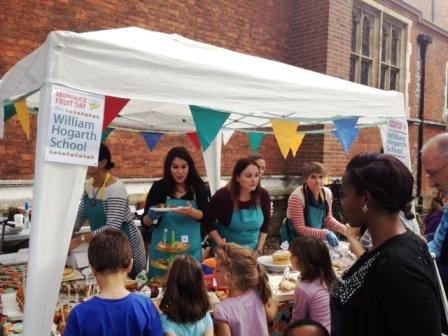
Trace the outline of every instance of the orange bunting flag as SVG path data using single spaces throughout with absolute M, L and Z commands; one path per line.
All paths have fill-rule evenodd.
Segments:
M 16 111 L 17 117 L 26 135 L 28 140 L 30 139 L 30 119 L 29 112 L 26 101 L 27 100 L 23 99 L 14 103 Z
M 304 136 L 297 133 L 297 129 L 300 123 L 298 121 L 278 119 L 272 119 L 271 123 L 275 137 L 279 146 L 281 152 L 286 160 L 290 150 L 292 150 L 294 157 Z

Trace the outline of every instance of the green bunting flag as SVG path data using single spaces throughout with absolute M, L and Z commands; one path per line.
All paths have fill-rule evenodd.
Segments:
M 213 141 L 227 119 L 230 115 L 230 113 L 216 111 L 211 109 L 190 105 L 190 108 L 199 138 L 201 144 L 204 151 L 208 148 Z
M 110 127 L 109 127 L 104 130 L 103 130 L 102 134 L 101 139 L 102 142 L 106 141 L 106 140 L 109 136 L 115 129 Z
M 16 110 L 14 104 L 6 104 L 8 105 L 4 105 L 4 120 L 5 122 L 11 118 L 15 115 L 16 115 Z
M 264 137 L 264 134 L 260 132 L 249 132 L 248 135 L 250 144 L 253 152 L 257 152 L 259 149 L 261 144 Z

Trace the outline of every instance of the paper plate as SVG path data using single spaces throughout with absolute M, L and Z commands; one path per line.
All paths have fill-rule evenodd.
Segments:
M 257 260 L 258 263 L 266 267 L 267 270 L 273 272 L 283 272 L 286 267 L 290 267 L 292 266 L 290 263 L 286 265 L 277 265 L 273 264 L 272 257 L 273 256 L 259 256 Z

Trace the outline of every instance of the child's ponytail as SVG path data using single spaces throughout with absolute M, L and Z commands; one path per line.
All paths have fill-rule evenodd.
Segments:
M 258 279 L 258 291 L 260 295 L 261 299 L 264 304 L 266 304 L 272 296 L 272 292 L 271 288 L 269 284 L 269 280 L 264 268 L 257 264 L 257 269 L 259 281 Z

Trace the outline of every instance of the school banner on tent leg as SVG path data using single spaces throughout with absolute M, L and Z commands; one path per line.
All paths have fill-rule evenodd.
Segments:
M 47 161 L 81 165 L 97 166 L 99 146 L 101 141 L 104 112 L 104 96 L 79 91 L 55 85 L 51 89 L 50 118 L 48 128 L 47 139 L 45 151 L 45 160 Z
M 397 118 L 393 119 L 390 119 L 388 123 L 382 128 L 380 128 L 382 134 L 382 138 L 384 150 L 384 153 L 392 155 L 400 159 L 411 171 L 410 152 L 409 143 L 408 124 L 406 118 Z

